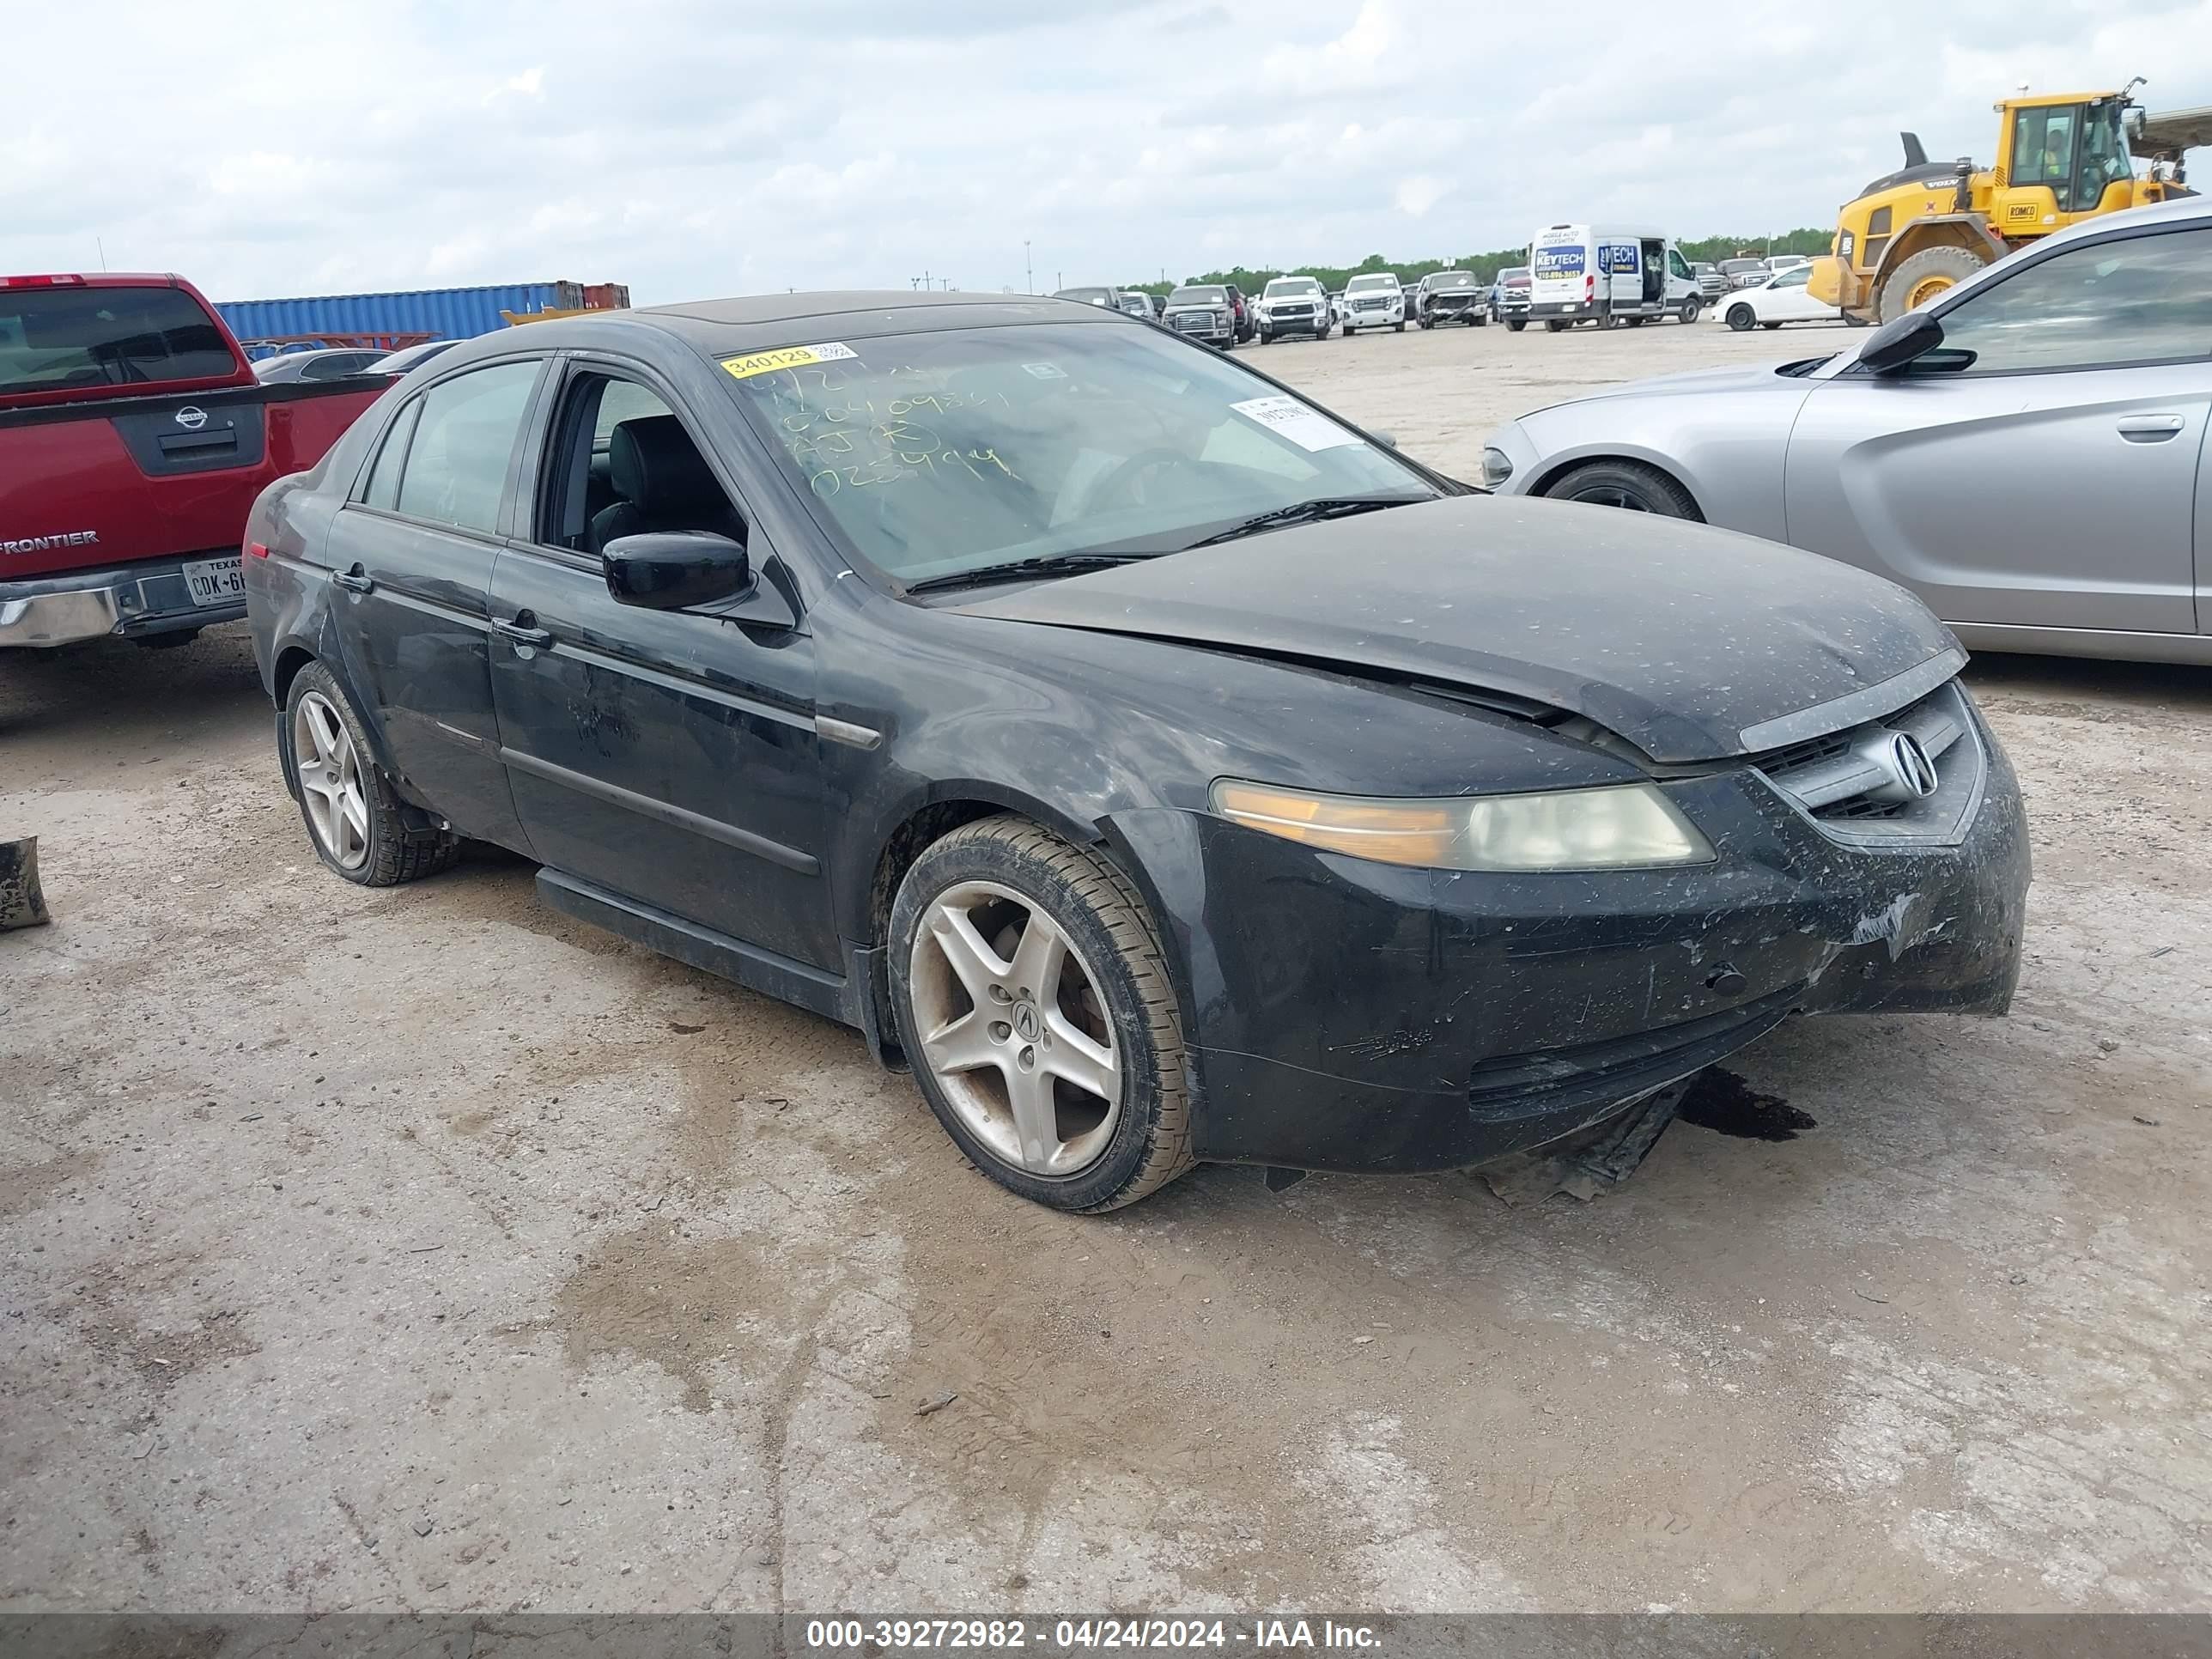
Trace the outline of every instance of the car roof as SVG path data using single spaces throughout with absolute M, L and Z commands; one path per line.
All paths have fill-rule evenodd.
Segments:
M 699 301 L 532 322 L 526 330 L 528 344 L 544 349 L 582 348 L 647 333 L 680 339 L 706 357 L 722 357 L 758 349 L 936 331 L 1039 323 L 1119 326 L 1136 325 L 1119 309 L 1048 297 L 956 293 L 923 294 L 903 290 L 799 292 Z M 513 349 L 516 331 L 501 330 L 461 343 L 453 354 L 454 362 Z

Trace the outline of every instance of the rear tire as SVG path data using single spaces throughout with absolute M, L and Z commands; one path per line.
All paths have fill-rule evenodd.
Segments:
M 1692 324 L 1698 319 L 1702 305 L 1698 300 L 1693 298 L 1685 301 L 1679 313 L 1679 321 L 1685 325 Z
M 404 822 L 403 805 L 375 759 L 366 727 L 350 699 L 325 665 L 316 661 L 301 669 L 289 687 L 284 720 L 279 729 L 280 759 L 319 857 L 337 874 L 359 885 L 392 886 L 443 871 L 459 860 L 459 840 L 449 833 L 410 831 Z
M 1542 493 L 1546 498 L 1579 501 L 1669 518 L 1701 521 L 1702 516 L 1690 494 L 1668 475 L 1643 464 L 1624 461 L 1599 461 L 1576 466 L 1551 483 Z
M 1887 324 L 1981 270 L 1986 263 L 1965 247 L 1941 245 L 1927 248 L 1902 260 L 1881 285 L 1878 305 L 1880 322 Z
M 1546 319 L 1545 327 L 1547 331 L 1555 333 L 1565 331 L 1571 325 L 1567 320 L 1563 319 Z
M 904 876 L 893 907 L 888 939 L 893 1014 L 917 1085 L 947 1134 L 978 1169 L 1012 1193 L 1055 1209 L 1095 1213 L 1135 1203 L 1194 1166 L 1181 1016 L 1156 929 L 1138 892 L 1115 865 L 1025 819 L 1001 815 L 963 825 L 927 848 Z
M 1504 325 L 1510 331 L 1516 332 L 1522 331 L 1528 325 L 1525 319 L 1506 320 Z

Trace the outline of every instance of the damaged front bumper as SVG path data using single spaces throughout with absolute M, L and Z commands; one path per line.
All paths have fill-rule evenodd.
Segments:
M 1468 1166 L 1555 1139 L 1752 1042 L 1794 1013 L 1939 1012 L 2002 1014 L 2017 976 L 2030 854 L 2016 783 L 2002 750 L 1972 715 L 1987 761 L 1978 799 L 1954 840 L 1871 848 L 1836 840 L 1747 765 L 1663 785 L 1718 850 L 1714 863 L 1663 870 L 1509 876 L 1411 870 L 1312 850 L 1202 814 L 1147 811 L 1115 821 L 1162 915 L 1198 920 L 1168 941 L 1185 1001 L 1199 1157 L 1210 1160 L 1353 1172 L 1410 1172 Z

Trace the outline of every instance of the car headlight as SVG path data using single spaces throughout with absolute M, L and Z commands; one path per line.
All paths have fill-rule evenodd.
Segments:
M 1514 472 L 1512 460 L 1502 451 L 1493 447 L 1486 447 L 1482 453 L 1481 464 L 1485 486 L 1494 489 L 1507 482 Z
M 1548 793 L 1425 799 L 1356 798 L 1222 779 L 1211 792 L 1214 811 L 1243 826 L 1322 849 L 1393 865 L 1455 871 L 1557 872 L 1702 863 L 1715 857 L 1711 845 L 1659 789 L 1649 782 Z

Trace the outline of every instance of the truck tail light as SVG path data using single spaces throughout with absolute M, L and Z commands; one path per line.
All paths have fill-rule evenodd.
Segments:
M 50 274 L 8 276 L 0 276 L 0 289 L 13 289 L 71 287 L 84 285 L 85 279 L 82 275 L 63 274 Z
M 267 545 L 259 542 L 249 541 L 245 545 L 245 551 L 247 556 L 258 558 L 265 558 L 269 556 L 270 550 Z
M 1585 293 L 1586 298 L 1594 298 L 1595 284 L 1595 273 L 1586 273 L 1585 281 Z

